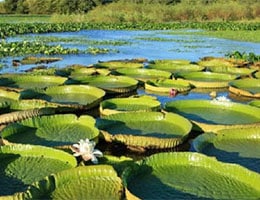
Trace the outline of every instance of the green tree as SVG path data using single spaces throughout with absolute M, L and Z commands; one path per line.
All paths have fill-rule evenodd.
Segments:
M 17 4 L 18 0 L 5 0 L 4 2 L 4 6 L 6 13 L 12 14 L 16 12 L 17 6 Z

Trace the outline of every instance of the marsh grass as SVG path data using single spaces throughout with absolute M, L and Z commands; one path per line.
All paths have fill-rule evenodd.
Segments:
M 0 23 L 33 23 L 37 22 L 46 23 L 50 22 L 51 18 L 51 15 L 0 15 Z
M 234 31 L 230 30 L 221 31 L 223 30 L 215 31 L 203 31 L 189 32 L 182 30 L 176 30 L 178 31 L 169 32 L 166 34 L 181 35 L 202 35 L 220 38 L 242 41 L 255 42 L 260 42 L 260 30 L 251 31 L 239 30 Z

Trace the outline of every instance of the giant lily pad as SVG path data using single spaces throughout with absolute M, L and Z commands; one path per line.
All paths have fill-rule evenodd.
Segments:
M 75 158 L 71 155 L 63 151 L 41 146 L 25 145 L 18 144 L 14 145 L 0 146 L 0 156 L 1 160 L 0 165 L 0 173 L 1 177 L 0 186 L 0 196 L 7 195 L 11 195 L 16 192 L 20 192 L 24 191 L 29 185 L 36 181 L 38 181 L 49 175 L 69 168 L 76 167 L 77 163 Z
M 221 88 L 228 87 L 228 82 L 237 78 L 237 76 L 232 74 L 217 73 L 211 72 L 181 72 L 176 75 L 177 79 L 178 78 L 184 79 L 190 82 L 190 84 L 191 84 L 198 88 Z
M 249 97 L 253 97 L 260 98 L 260 79 L 256 79 L 246 78 L 248 79 L 243 79 L 231 81 L 229 84 L 229 91 L 235 94 Z
M 203 153 L 209 156 L 214 156 L 219 160 L 225 162 L 236 163 L 248 168 L 248 169 L 253 170 L 260 173 L 260 129 L 254 128 L 241 128 L 239 129 L 233 129 L 221 130 L 216 133 L 218 134 L 206 133 L 201 135 L 196 138 L 193 142 L 193 146 L 196 151 Z
M 159 112 L 127 112 L 123 113 L 120 113 L 109 115 L 97 120 L 97 127 L 102 130 L 105 138 L 108 142 L 115 141 L 120 142 L 130 146 L 135 146 L 145 148 L 162 148 L 160 149 L 173 147 L 183 142 L 186 137 L 189 133 L 192 127 L 191 123 L 185 118 L 177 114 L 169 113 L 164 114 Z
M 77 105 L 80 107 L 84 106 L 82 107 L 91 108 L 97 106 L 102 99 L 105 95 L 104 91 L 98 88 L 92 86 L 84 85 L 66 85 L 62 86 L 55 86 L 46 88 L 43 92 L 44 95 L 40 95 L 39 97 L 48 101 L 62 104 L 71 105 Z
M 151 80 L 146 82 L 145 85 L 145 89 L 149 91 L 165 93 L 169 93 L 173 89 L 179 92 L 186 92 L 190 90 L 191 88 L 191 86 L 189 82 L 185 80 L 181 80 L 163 79 L 159 79 L 155 80 Z
M 231 67 L 223 66 L 219 66 L 217 67 L 209 67 L 209 70 L 213 72 L 221 73 L 236 74 L 234 75 L 248 76 L 252 74 L 255 70 L 254 69 L 250 69 L 245 67 Z
M 73 69 L 70 74 L 73 78 L 73 76 L 86 75 L 84 76 L 89 75 L 108 75 L 110 74 L 110 70 L 109 70 L 105 68 L 101 68 L 87 67 L 74 67 L 76 68 L 71 68 Z
M 47 107 L 45 108 L 33 109 L 29 109 L 20 111 L 16 111 L 10 112 L 10 110 L 7 111 L 7 113 L 3 114 L 0 115 L 0 125 L 22 120 L 25 119 L 30 118 L 34 116 L 50 115 L 55 113 L 55 110 L 51 108 Z
M 209 58 L 205 58 L 198 62 L 199 65 L 210 68 L 215 68 L 222 67 L 220 68 L 227 67 L 234 67 L 237 65 L 235 64 L 230 60 L 223 58 L 211 57 L 207 57 Z
M 180 114 L 187 118 L 191 120 L 201 129 L 205 131 L 215 131 L 221 129 L 231 128 L 236 127 L 250 127 L 255 126 L 260 127 L 260 109 L 255 107 L 238 103 L 222 101 L 212 100 L 180 100 L 178 101 L 173 101 L 165 103 L 165 110 Z
M 181 59 L 155 59 L 157 60 L 153 60 L 148 63 L 151 64 L 156 64 L 161 65 L 166 64 L 164 65 L 169 64 L 176 64 L 181 65 L 190 64 L 190 61 L 189 60 Z
M 100 68 L 116 69 L 121 68 L 141 68 L 143 67 L 143 63 L 137 62 L 120 61 L 107 61 L 103 62 L 100 62 L 94 65 L 95 67 Z
M 62 199 L 111 199 L 123 199 L 124 195 L 124 188 L 121 180 L 112 166 L 104 165 L 99 165 L 95 166 L 83 166 L 72 169 L 62 171 L 55 174 L 51 175 L 40 181 L 35 183 L 25 192 L 21 194 L 14 195 L 13 198 L 22 199 L 51 199 L 55 200 Z
M 132 78 L 124 76 L 73 76 L 72 79 L 77 81 L 80 83 L 88 84 L 94 86 L 98 87 L 104 90 L 108 93 L 123 93 L 130 92 L 136 89 L 137 87 L 138 81 Z
M 16 74 L 6 74 L 0 76 L 0 85 L 5 86 L 19 88 L 23 88 L 27 89 L 34 88 L 46 88 L 44 87 L 59 85 L 64 84 L 67 79 L 67 78 L 56 76 L 49 76 L 45 75 L 45 76 L 36 75 Z
M 116 72 L 120 74 L 124 75 L 137 79 L 137 80 L 145 82 L 146 80 L 162 78 L 170 78 L 172 73 L 160 70 L 151 69 L 143 68 L 123 68 L 121 69 L 117 69 Z
M 255 73 L 254 72 L 254 76 L 258 79 L 260 79 L 260 71 L 259 71 Z
M 259 107 L 260 109 L 260 100 L 254 100 L 250 102 L 249 101 L 249 105 Z
M 107 115 L 121 112 L 125 112 L 134 111 L 134 112 L 141 111 L 159 111 L 161 107 L 161 105 L 159 101 L 154 98 L 150 96 L 132 96 L 134 97 L 122 98 L 118 98 L 108 99 L 100 103 L 100 113 L 103 115 Z
M 123 179 L 125 182 L 128 189 L 132 194 L 141 199 L 154 199 L 155 197 L 158 199 L 258 199 L 260 196 L 260 175 L 241 166 L 233 164 L 229 164 L 217 161 L 215 158 L 205 156 L 203 154 L 187 152 L 173 152 L 169 153 L 163 153 L 155 154 L 141 161 L 134 167 L 126 169 L 123 174 Z
M 182 63 L 162 62 L 158 62 L 154 64 L 149 64 L 147 67 L 147 68 L 161 70 L 167 71 L 172 73 L 185 72 L 201 71 L 206 68 L 205 67 L 198 65 L 194 64 Z
M 12 88 L 8 87 L 0 87 L 0 97 L 2 98 L 6 98 L 12 100 L 10 99 L 17 100 L 20 98 L 21 94 L 20 95 L 21 90 L 19 89 Z
M 49 146 L 57 146 L 70 145 L 73 143 L 77 143 L 80 139 L 84 139 L 86 138 L 91 139 L 96 138 L 99 134 L 98 129 L 94 125 L 96 120 L 92 117 L 87 115 L 83 115 L 79 118 L 72 114 L 66 114 L 62 115 L 54 115 L 38 117 L 34 117 L 20 121 L 21 122 L 12 123 L 2 130 L 1 135 L 2 137 L 10 142 L 16 143 L 33 144 Z

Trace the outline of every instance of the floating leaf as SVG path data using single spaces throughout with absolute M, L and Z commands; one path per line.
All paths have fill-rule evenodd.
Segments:
M 172 152 L 170 153 L 163 153 L 155 154 L 137 163 L 136 167 L 131 167 L 125 170 L 122 177 L 128 189 L 132 194 L 141 199 L 154 199 L 155 197 L 159 199 L 258 199 L 260 196 L 260 175 L 245 168 L 238 165 L 224 163 L 218 161 L 214 158 L 205 156 L 203 154 L 187 152 Z

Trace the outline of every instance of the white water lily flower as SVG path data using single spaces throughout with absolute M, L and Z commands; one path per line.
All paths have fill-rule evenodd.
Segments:
M 99 163 L 98 162 L 97 157 L 102 157 L 103 155 L 103 154 L 100 150 L 96 149 L 94 149 L 95 145 L 96 145 L 94 141 L 90 141 L 89 139 L 84 139 L 86 140 L 81 139 L 78 144 L 73 144 L 71 147 L 71 148 L 74 153 L 73 155 L 77 157 L 80 156 L 81 156 L 84 161 L 86 161 L 90 160 L 95 164 Z
M 214 100 L 222 102 L 230 102 L 230 99 L 229 99 L 224 96 L 220 96 L 213 99 Z

